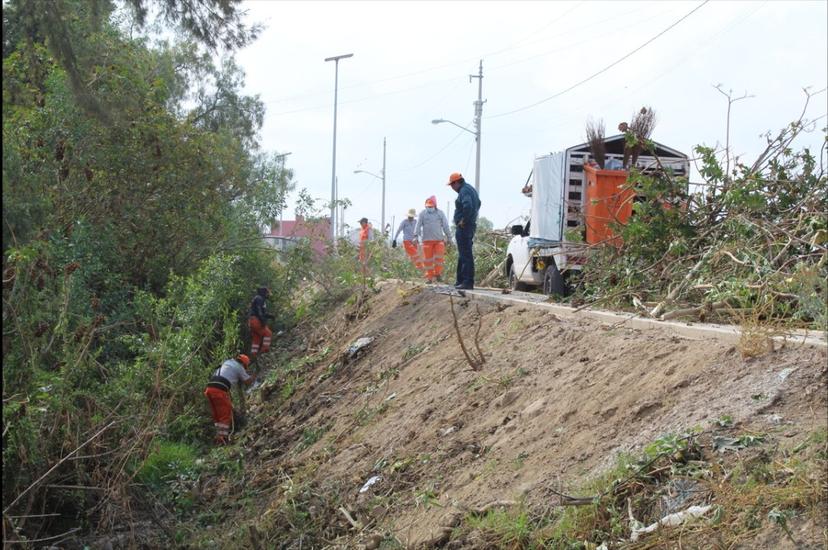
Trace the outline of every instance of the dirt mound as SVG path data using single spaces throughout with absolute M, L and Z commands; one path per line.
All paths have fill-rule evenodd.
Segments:
M 716 419 L 777 434 L 782 439 L 826 426 L 826 351 L 818 348 L 786 347 L 758 358 L 746 359 L 732 346 L 715 340 L 686 340 L 668 333 L 641 332 L 621 325 L 606 325 L 585 319 L 564 319 L 540 309 L 454 297 L 457 325 L 468 349 L 482 351 L 486 363 L 473 371 L 460 346 L 448 297 L 430 288 L 403 283 L 384 283 L 355 311 L 353 304 L 344 307 L 307 340 L 306 354 L 316 358 L 291 379 L 302 382 L 289 398 L 279 403 L 286 382 L 252 400 L 252 424 L 243 435 L 254 484 L 274 488 L 263 519 L 290 498 L 285 479 L 338 488 L 340 507 L 328 505 L 328 535 L 355 544 L 354 525 L 375 533 L 389 533 L 407 547 L 437 541 L 456 520 L 457 510 L 475 509 L 500 501 L 547 502 L 556 491 L 575 492 L 582 482 L 612 466 L 619 454 L 632 452 L 661 435 L 712 424 Z

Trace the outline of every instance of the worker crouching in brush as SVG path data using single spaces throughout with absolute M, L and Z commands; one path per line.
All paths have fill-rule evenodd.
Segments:
M 255 358 L 260 353 L 265 353 L 269 351 L 271 343 L 272 333 L 271 329 L 267 325 L 267 320 L 275 317 L 271 314 L 267 313 L 267 307 L 266 300 L 271 294 L 270 290 L 266 287 L 260 287 L 252 300 L 248 320 L 248 324 L 251 334 L 251 355 Z
M 250 360 L 247 355 L 241 354 L 237 358 L 226 360 L 212 375 L 203 394 L 208 398 L 216 431 L 216 435 L 214 440 L 217 445 L 223 445 L 228 443 L 229 435 L 233 426 L 234 412 L 230 394 L 233 387 L 241 384 L 250 385 L 255 381 L 256 375 L 248 372 Z

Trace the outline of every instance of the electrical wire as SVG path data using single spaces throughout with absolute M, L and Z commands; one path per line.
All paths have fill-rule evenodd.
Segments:
M 471 155 L 475 148 L 474 149 L 475 142 L 471 142 L 470 144 L 469 151 L 463 172 L 464 173 L 468 173 L 469 169 L 469 165 L 471 157 Z M 476 173 L 475 176 L 477 176 Z
M 535 35 L 548 28 L 555 23 L 561 20 L 566 16 L 582 5 L 584 2 L 583 0 L 574 5 L 568 10 L 559 16 L 548 22 L 543 26 L 528 34 L 522 39 L 512 45 L 493 52 L 491 52 L 479 57 L 490 57 L 501 54 L 501 53 L 519 48 L 521 44 L 523 44 L 527 42 L 531 36 Z
M 562 14 L 553 19 L 540 28 L 528 34 L 526 38 L 502 49 L 468 58 L 444 64 L 428 67 L 399 75 L 373 80 L 360 82 L 343 86 L 339 89 L 345 90 L 369 86 L 380 83 L 403 79 L 446 68 L 454 67 L 484 58 L 498 55 L 504 52 L 516 49 L 530 37 L 544 30 L 553 24 L 561 20 L 585 2 L 583 0 Z M 266 104 L 273 104 L 326 94 L 328 94 L 330 90 L 321 90 L 319 91 L 310 91 L 290 96 L 262 101 Z
M 397 171 L 397 173 L 405 173 L 413 170 L 425 164 L 436 157 L 446 149 L 453 143 L 462 135 L 468 131 L 464 130 L 460 130 L 448 143 L 435 153 L 427 158 L 423 161 L 419 163 L 408 168 Z
M 449 82 L 455 82 L 454 88 L 458 85 L 460 81 L 465 81 L 465 78 L 459 77 L 450 77 L 442 79 L 432 80 L 419 85 L 373 94 L 358 98 L 338 101 L 339 105 L 358 103 L 376 99 L 376 98 L 410 92 L 436 85 L 443 84 Z M 494 67 L 490 70 L 496 70 L 514 65 L 563 51 L 580 45 L 590 40 L 573 42 L 552 50 L 515 61 Z M 357 85 L 344 86 L 339 89 L 350 89 L 363 86 L 407 77 L 442 68 L 455 66 L 460 63 L 453 63 L 447 65 L 439 66 L 394 77 L 361 83 Z M 304 112 L 321 110 L 330 108 L 330 103 L 328 103 L 275 113 L 270 113 L 266 116 L 273 117 L 277 117 Z M 656 18 L 661 14 L 646 20 L 637 20 L 627 27 L 617 28 L 613 30 L 611 34 L 632 27 L 638 26 L 647 21 Z M 506 48 L 494 53 L 477 56 L 475 60 L 516 48 L 512 48 Z M 262 102 L 267 105 L 278 103 L 288 100 L 287 98 L 278 100 L 266 100 Z M 315 95 L 328 94 L 329 91 L 323 92 L 291 97 L 294 98 L 303 98 Z M 486 118 L 493 118 L 511 113 L 505 113 L 500 115 L 495 115 Z M 613 20 L 616 18 L 608 18 L 597 23 Z M 659 36 L 655 36 L 653 40 Z M 565 90 L 562 94 L 569 90 Z M 470 59 L 463 62 L 470 61 Z
M 588 102 L 572 109 L 568 109 L 566 115 L 557 120 L 559 124 L 566 120 L 571 120 L 580 116 L 588 108 L 602 110 L 620 103 L 625 98 L 641 90 L 646 88 L 681 66 L 689 59 L 697 56 L 715 46 L 720 36 L 729 32 L 734 28 L 743 23 L 765 6 L 766 2 L 755 8 L 745 15 L 739 15 L 735 17 L 724 27 L 699 41 L 706 45 L 699 49 L 693 49 L 686 55 L 672 63 L 665 69 L 639 86 L 626 92 L 622 95 L 614 94 L 613 99 L 604 103 L 597 107 L 594 102 Z
M 595 73 L 559 92 L 529 105 L 509 111 L 486 117 L 487 119 L 491 119 L 509 115 L 524 111 L 535 107 L 560 96 L 586 83 L 607 71 L 633 55 L 657 39 L 676 26 L 707 4 L 711 0 L 704 0 L 702 3 L 660 32 L 633 50 Z
M 500 65 L 491 66 L 487 69 L 489 73 L 539 58 L 562 52 L 581 45 L 596 42 L 592 36 L 583 40 L 562 45 L 554 49 L 545 51 L 537 54 Z M 641 26 L 648 22 L 661 17 L 669 12 L 674 10 L 667 9 L 657 13 L 645 19 L 637 18 L 633 20 L 630 24 L 623 26 L 613 26 L 612 30 L 601 33 L 602 38 L 606 38 L 624 31 L 628 29 Z M 590 24 L 596 25 L 608 21 L 617 21 L 617 17 L 610 17 Z M 558 36 L 564 36 L 563 34 Z

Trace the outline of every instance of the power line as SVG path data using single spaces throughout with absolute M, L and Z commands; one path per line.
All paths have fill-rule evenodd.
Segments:
M 469 152 L 467 156 L 467 160 L 464 167 L 464 172 L 462 172 L 468 174 L 468 169 L 472 153 L 474 150 L 474 142 L 470 142 Z
M 378 93 L 354 99 L 340 101 L 339 104 L 347 104 L 363 102 L 390 95 L 405 93 L 449 82 L 455 82 L 455 87 L 462 79 L 456 76 L 442 79 L 428 81 L 422 84 L 401 89 Z M 563 51 L 590 41 L 581 40 L 567 44 L 555 49 L 511 62 L 493 67 L 493 70 L 500 69 Z M 437 69 L 459 65 L 459 62 L 413 72 L 404 75 L 342 87 L 344 89 L 360 87 L 371 84 L 379 83 L 415 75 Z M 269 118 L 311 111 L 319 111 L 329 108 L 329 103 L 323 104 L 274 113 L 268 113 Z M 643 21 L 639 19 L 625 27 L 615 28 L 612 33 L 640 25 L 644 22 L 659 16 L 657 15 Z M 516 47 L 506 48 L 493 53 L 481 55 L 482 58 L 500 53 Z M 292 98 L 283 99 L 262 102 L 267 105 L 282 102 Z M 293 96 L 293 98 L 303 98 L 320 94 L 314 93 L 297 96 Z M 617 19 L 615 18 L 609 18 L 596 22 L 596 24 Z M 510 113 L 504 113 L 486 118 L 492 118 Z M 547 24 L 548 27 L 554 21 Z M 564 16 L 560 16 L 556 21 Z
M 530 109 L 562 95 L 591 80 L 607 71 L 633 55 L 679 24 L 706 4 L 711 0 L 704 0 L 701 4 L 686 14 L 656 35 L 648 40 L 638 47 L 595 73 L 559 92 L 534 103 L 514 110 L 486 117 L 488 119 L 496 118 L 513 114 Z
M 555 18 L 536 30 L 529 33 L 522 39 L 512 45 L 490 53 L 479 56 L 485 58 L 500 54 L 517 48 L 528 41 L 530 37 L 546 29 L 563 18 L 570 13 L 579 7 L 585 2 L 583 0 L 576 4 L 559 16 Z
M 457 66 L 483 58 L 494 56 L 521 47 L 520 45 L 526 42 L 528 38 L 536 34 L 562 19 L 585 2 L 583 0 L 547 23 L 543 26 L 528 34 L 526 38 L 501 49 L 496 51 L 440 65 L 433 66 L 418 70 L 402 74 L 375 80 L 365 81 L 343 86 L 341 88 L 342 90 L 358 88 L 395 80 L 398 80 L 438 70 Z M 274 104 L 297 99 L 303 99 L 308 97 L 328 94 L 329 92 L 325 90 L 311 91 L 294 95 L 264 101 L 265 104 Z M 454 78 L 440 80 L 435 82 L 443 82 Z
M 571 42 L 547 51 L 500 65 L 491 67 L 491 71 L 509 67 L 539 58 L 548 56 L 552 54 L 561 52 L 586 43 L 594 43 L 595 39 L 591 37 L 586 39 L 575 42 Z M 630 28 L 637 27 L 654 19 L 656 19 L 673 10 L 668 9 L 657 13 L 646 19 L 636 18 L 630 24 L 623 26 L 614 25 L 611 31 L 601 33 L 601 36 L 605 38 L 623 31 Z M 617 22 L 618 18 L 613 16 L 599 21 L 590 22 L 592 26 L 609 21 Z M 564 36 L 570 33 L 565 33 L 558 36 Z
M 355 99 L 339 101 L 339 105 L 346 104 L 357 103 L 372 100 L 379 97 L 409 92 L 446 82 L 457 81 L 464 80 L 459 77 L 453 77 L 445 79 L 426 82 L 425 84 L 387 92 L 378 93 Z M 301 108 L 285 112 L 274 113 L 267 115 L 273 117 L 309 111 L 328 109 L 331 105 L 327 104 Z
M 435 153 L 427 158 L 423 161 L 417 164 L 405 169 L 398 171 L 398 173 L 403 173 L 408 172 L 421 166 L 425 164 L 431 160 L 436 157 L 446 149 L 453 143 L 462 135 L 468 131 L 466 130 L 460 130 L 448 143 Z
M 736 16 L 718 30 L 698 40 L 706 45 L 699 49 L 690 49 L 687 54 L 671 63 L 667 67 L 652 78 L 644 82 L 639 86 L 621 94 L 614 94 L 614 98 L 600 105 L 597 109 L 602 110 L 610 106 L 621 103 L 621 99 L 628 97 L 632 94 L 646 88 L 678 68 L 689 59 L 697 56 L 716 46 L 719 38 L 750 18 L 766 4 L 766 1 L 750 11 Z M 566 114 L 557 121 L 558 123 L 576 118 L 588 108 L 596 109 L 594 102 L 587 102 L 574 108 L 568 109 Z

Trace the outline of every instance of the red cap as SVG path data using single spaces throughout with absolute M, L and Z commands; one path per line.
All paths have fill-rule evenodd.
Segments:
M 456 172 L 450 175 L 448 185 L 450 185 L 463 178 L 461 174 Z
M 436 207 L 436 197 L 433 195 L 426 199 L 425 204 L 427 206 L 431 206 Z
M 250 362 L 250 358 L 246 355 L 244 354 L 240 354 L 237 359 L 245 366 L 245 368 L 249 366 Z

